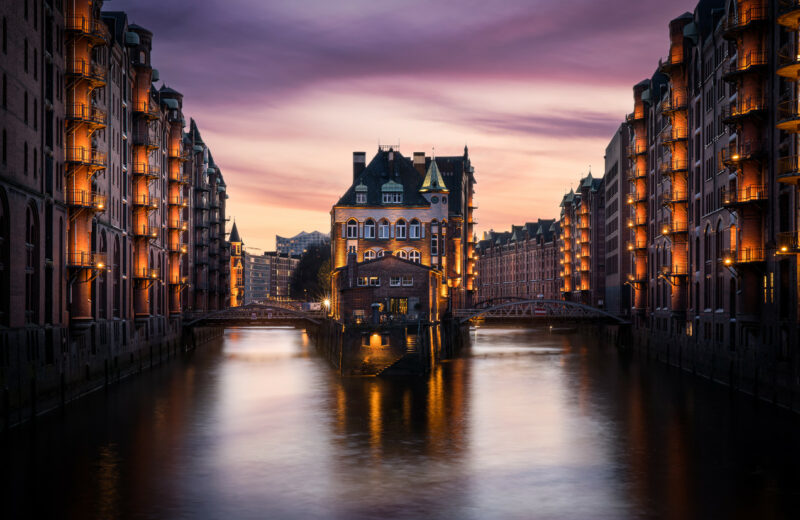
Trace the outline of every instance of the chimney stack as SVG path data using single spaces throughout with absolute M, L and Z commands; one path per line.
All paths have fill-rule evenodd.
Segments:
M 424 177 L 426 173 L 425 166 L 426 159 L 425 152 L 413 152 L 413 165 L 420 175 Z
M 353 152 L 353 181 L 355 182 L 356 180 L 364 170 L 366 166 L 366 152 Z

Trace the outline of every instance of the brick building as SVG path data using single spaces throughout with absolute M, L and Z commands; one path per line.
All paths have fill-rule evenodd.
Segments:
M 629 207 L 627 203 L 627 197 L 630 192 L 631 179 L 630 174 L 630 162 L 627 156 L 629 130 L 626 124 L 622 124 L 614 134 L 605 151 L 605 171 L 603 179 L 605 190 L 605 306 L 606 311 L 622 316 L 630 315 L 632 289 L 629 280 L 631 265 L 631 256 L 626 247 L 629 232 Z
M 513 226 L 510 232 L 486 232 L 476 248 L 477 258 L 477 302 L 485 302 L 489 300 L 500 300 L 511 297 L 533 299 L 561 299 L 561 280 L 559 276 L 559 225 L 554 219 L 540 220 L 519 226 Z
M 338 276 L 338 269 L 345 266 L 351 254 L 360 263 L 390 254 L 442 271 L 446 285 L 442 289 L 451 305 L 460 306 L 472 299 L 474 290 L 473 188 L 474 174 L 466 147 L 463 156 L 429 158 L 423 153 L 415 153 L 412 161 L 390 146 L 382 146 L 368 166 L 363 152 L 354 152 L 353 183 L 331 210 L 331 248 L 334 277 Z M 333 280 L 333 314 L 340 318 L 345 314 L 338 307 L 336 291 L 339 282 Z

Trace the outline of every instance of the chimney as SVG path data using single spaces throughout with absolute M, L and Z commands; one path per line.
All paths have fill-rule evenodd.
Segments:
M 364 170 L 366 166 L 366 152 L 353 152 L 353 181 L 355 182 L 356 180 Z
M 413 165 L 420 175 L 424 177 L 426 173 L 425 169 L 425 165 L 426 159 L 425 152 L 413 152 Z

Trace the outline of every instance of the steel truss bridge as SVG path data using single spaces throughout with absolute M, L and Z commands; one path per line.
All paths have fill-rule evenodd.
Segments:
M 487 300 L 477 303 L 473 309 L 458 309 L 453 313 L 463 324 L 479 317 L 502 320 L 570 320 L 580 321 L 601 320 L 624 324 L 629 323 L 617 316 L 591 306 L 575 302 L 558 300 L 536 299 L 525 299 L 512 297 Z
M 200 315 L 193 316 L 191 320 L 185 324 L 189 326 L 200 325 L 265 325 L 283 323 L 307 322 L 319 325 L 325 316 L 325 310 L 313 311 L 302 310 L 297 304 L 290 302 L 270 302 L 268 303 L 254 303 L 236 307 L 232 307 Z

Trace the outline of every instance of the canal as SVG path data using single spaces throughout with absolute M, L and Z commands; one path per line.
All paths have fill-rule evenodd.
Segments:
M 2 517 L 218 519 L 314 518 L 573 519 L 666 518 L 796 518 L 800 507 L 800 422 L 796 416 L 655 363 L 623 358 L 591 337 L 548 334 L 545 330 L 482 327 L 471 332 L 472 344 L 463 357 L 440 365 L 430 377 L 409 380 L 341 379 L 316 353 L 304 332 L 290 328 L 247 328 L 227 330 L 224 339 L 184 358 L 68 405 L 65 413 L 51 413 L 2 437 Z

